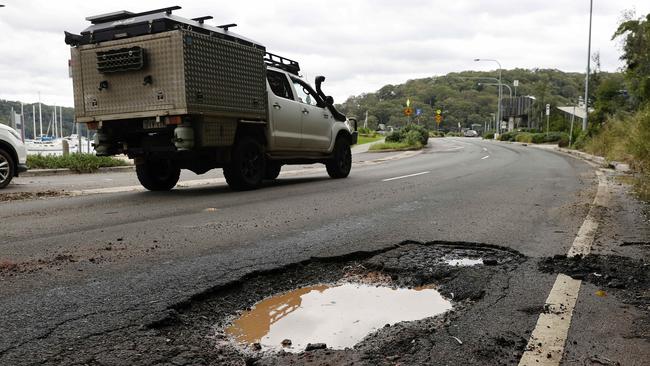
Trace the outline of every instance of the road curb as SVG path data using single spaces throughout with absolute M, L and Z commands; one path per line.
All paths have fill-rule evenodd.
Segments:
M 73 175 L 85 174 L 108 173 L 131 172 L 135 170 L 135 165 L 130 165 L 128 166 L 104 167 L 97 170 L 91 173 L 85 173 L 79 172 L 75 170 L 69 169 L 33 169 L 26 172 L 20 174 L 20 177 L 35 177 L 50 176 Z

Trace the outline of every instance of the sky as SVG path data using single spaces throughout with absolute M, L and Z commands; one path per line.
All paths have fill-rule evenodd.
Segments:
M 472 0 L 383 0 L 273 1 L 251 0 L 222 1 L 184 0 L 153 1 L 35 0 L 0 0 L 0 44 L 0 99 L 34 102 L 38 100 L 50 104 L 73 106 L 72 80 L 68 76 L 69 47 L 64 43 L 63 31 L 79 33 L 89 25 L 85 17 L 121 10 L 139 12 L 175 5 L 183 6 L 173 14 L 189 18 L 211 15 L 215 18 L 207 23 L 214 25 L 238 23 L 231 31 L 265 45 L 268 51 L 299 61 L 305 78 L 312 83 L 315 76 L 325 75 L 324 91 L 341 103 L 350 96 L 375 91 L 387 84 L 399 84 L 408 80 L 467 70 L 495 70 L 498 66 L 492 62 L 473 62 L 475 58 L 498 59 L 504 69 L 523 68 L 550 68 L 580 73 L 586 71 L 589 12 L 589 0 L 492 0 L 488 1 Z M 602 71 L 615 71 L 621 68 L 619 41 L 611 40 L 625 10 L 635 10 L 637 17 L 650 13 L 650 0 L 594 0 L 592 52 L 600 52 Z

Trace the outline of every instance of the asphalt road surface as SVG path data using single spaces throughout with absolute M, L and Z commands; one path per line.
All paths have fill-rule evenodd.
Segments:
M 517 269 L 493 280 L 472 306 L 474 310 L 448 324 L 462 345 L 453 340 L 426 346 L 441 364 L 497 364 L 495 360 L 518 363 L 559 276 L 554 269 L 540 270 L 539 263 L 544 259 L 569 253 L 600 189 L 595 168 L 577 159 L 544 149 L 465 138 L 432 139 L 429 147 L 419 153 L 355 153 L 353 171 L 348 179 L 331 180 L 322 166 L 285 167 L 280 178 L 253 192 L 230 192 L 218 171 L 208 176 L 183 175 L 182 180 L 191 182 L 166 193 L 141 191 L 132 173 L 32 178 L 20 178 L 3 194 L 52 190 L 48 196 L 0 201 L 0 365 L 62 364 L 219 364 L 191 345 L 175 345 L 164 332 L 151 326 L 165 320 L 177 305 L 191 303 L 251 273 L 272 269 L 318 257 L 334 257 L 380 250 L 408 241 L 488 244 L 514 250 L 525 259 Z M 609 286 L 585 279 L 567 321 L 566 345 L 560 350 L 561 364 L 647 365 L 650 355 L 648 328 L 648 290 L 641 291 L 641 300 L 627 302 L 621 286 Z M 590 242 L 591 254 L 648 260 L 648 232 L 642 206 L 628 197 L 621 186 L 605 171 L 607 202 L 594 218 L 600 223 Z M 513 346 L 514 354 L 481 355 L 481 337 L 505 333 L 524 342 Z M 396 357 L 376 361 L 356 359 L 358 364 L 437 363 Z M 339 358 L 340 363 L 352 363 L 354 354 Z M 551 262 L 547 268 L 562 266 Z

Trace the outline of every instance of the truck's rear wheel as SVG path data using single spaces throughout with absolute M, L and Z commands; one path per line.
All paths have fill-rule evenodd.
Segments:
M 15 166 L 12 157 L 9 153 L 4 150 L 0 149 L 0 189 L 4 188 L 10 183 L 14 176 L 15 172 L 14 173 Z
M 267 161 L 265 170 L 264 179 L 270 180 L 274 180 L 275 179 L 279 176 L 281 169 L 282 165 L 280 163 L 271 161 Z
M 251 137 L 242 137 L 236 144 L 233 150 L 232 159 L 231 163 L 224 168 L 224 176 L 231 189 L 236 190 L 251 190 L 259 187 L 265 174 L 266 162 L 263 147 L 258 141 Z
M 136 170 L 137 176 L 142 186 L 151 191 L 169 191 L 177 184 L 180 174 L 180 169 L 174 161 L 170 159 L 157 159 L 148 159 L 142 164 L 136 165 Z
M 348 176 L 350 172 L 352 162 L 350 144 L 348 140 L 344 137 L 340 137 L 336 139 L 332 158 L 326 164 L 327 172 L 331 178 L 344 178 Z

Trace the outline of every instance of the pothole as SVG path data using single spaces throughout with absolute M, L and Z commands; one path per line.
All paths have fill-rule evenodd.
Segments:
M 388 325 L 393 325 L 402 321 L 413 321 L 442 314 L 452 308 L 451 302 L 434 289 L 429 287 L 409 288 L 396 288 L 353 283 L 345 283 L 333 285 L 319 285 L 304 287 L 265 299 L 258 303 L 250 310 L 245 312 L 224 330 L 240 344 L 253 344 L 260 350 L 284 350 L 290 352 L 301 352 L 308 348 L 318 348 L 343 349 L 352 347 L 370 333 Z
M 179 349 L 192 349 L 196 357 L 209 359 L 220 365 L 261 365 L 310 364 L 311 360 L 319 364 L 381 364 L 383 360 L 398 355 L 404 364 L 420 364 L 428 359 L 431 347 L 437 344 L 460 345 L 456 337 L 467 347 L 467 337 L 448 333 L 453 324 L 489 293 L 492 302 L 497 300 L 507 278 L 525 259 L 520 253 L 506 248 L 476 243 L 404 242 L 399 245 L 374 252 L 361 252 L 339 257 L 314 259 L 247 275 L 237 280 L 201 293 L 169 310 L 169 316 L 149 326 L 159 331 L 165 343 Z M 514 334 L 508 346 L 494 345 L 492 339 L 487 339 L 488 345 L 477 345 L 483 358 L 497 357 L 492 348 L 497 347 L 510 355 L 522 353 L 527 340 Z M 482 259 L 482 264 L 468 262 Z
M 485 264 L 482 258 L 447 258 L 446 260 L 445 258 L 445 263 L 451 266 L 472 266 Z

